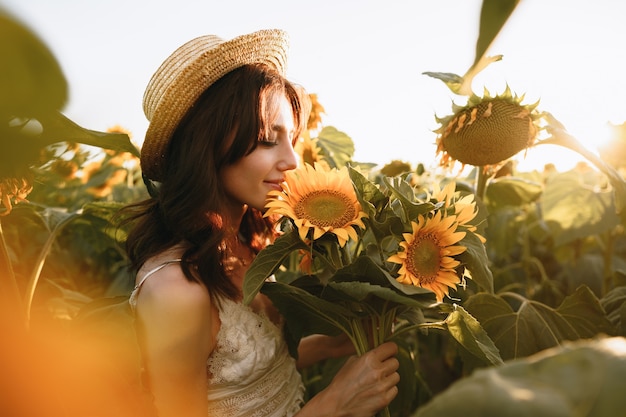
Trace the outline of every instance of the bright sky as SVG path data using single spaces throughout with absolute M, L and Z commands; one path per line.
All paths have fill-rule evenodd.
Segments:
M 426 71 L 464 73 L 473 62 L 482 0 L 321 0 L 302 2 L 290 0 L 104 0 L 0 0 L 0 4 L 32 28 L 56 55 L 70 84 L 70 100 L 63 112 L 81 126 L 99 131 L 118 124 L 130 130 L 134 141 L 140 144 L 147 125 L 141 105 L 144 88 L 155 69 L 174 49 L 195 36 L 212 33 L 227 39 L 263 28 L 281 28 L 290 32 L 291 46 L 288 76 L 317 95 L 327 112 L 323 122 L 349 134 L 356 144 L 355 160 L 383 164 L 395 159 L 435 167 L 435 115 L 448 116 L 454 97 L 442 82 L 421 74 Z M 551 112 L 569 131 L 591 147 L 601 139 L 606 122 L 620 124 L 626 121 L 626 49 L 623 44 L 626 39 L 626 3 L 619 0 L 522 0 L 488 54 L 504 54 L 503 60 L 488 67 L 474 81 L 474 90 L 481 94 L 485 86 L 494 94 L 502 92 L 507 84 L 519 95 L 526 94 L 525 104 L 541 99 L 539 109 Z M 519 167 L 540 168 L 548 161 L 565 170 L 574 165 L 573 155 L 560 148 L 545 146 L 530 151 Z

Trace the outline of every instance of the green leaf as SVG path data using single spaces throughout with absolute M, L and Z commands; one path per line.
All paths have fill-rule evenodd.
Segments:
M 510 178 L 504 177 L 490 181 L 486 190 L 486 198 L 489 205 L 493 208 L 512 206 L 522 206 L 536 201 L 543 194 L 543 188 L 542 184 L 537 183 L 518 178 Z
M 5 116 L 31 116 L 52 111 L 61 110 L 67 101 L 68 93 L 68 85 L 59 63 L 49 49 L 36 34 L 23 24 L 0 9 L 0 55 L 3 63 L 0 68 L 0 122 L 4 123 Z
M 477 40 L 475 56 L 473 67 L 477 66 L 482 57 L 484 56 L 510 16 L 518 5 L 520 0 L 483 0 L 480 17 L 480 23 L 479 35 Z
M 587 287 L 582 286 L 573 294 L 567 297 L 556 310 L 542 303 L 526 299 L 519 295 L 508 293 L 497 295 L 481 293 L 469 297 L 464 306 L 482 325 L 496 345 L 504 360 L 528 356 L 541 350 L 555 346 L 566 340 L 572 340 L 604 333 L 611 328 L 598 301 Z M 503 295 L 520 304 L 516 312 L 504 299 Z
M 460 244 L 466 247 L 466 251 L 457 256 L 458 258 L 466 268 L 470 271 L 472 280 L 481 288 L 490 293 L 494 293 L 493 275 L 489 266 L 490 261 L 486 252 L 485 246 L 479 238 L 473 232 L 467 232 L 465 237 L 461 240 Z
M 468 96 L 472 94 L 471 85 L 475 76 L 485 68 L 492 63 L 502 59 L 502 55 L 490 56 L 485 55 L 488 49 L 519 2 L 519 0 L 483 0 L 481 11 L 479 35 L 477 41 L 475 58 L 473 64 L 462 77 L 453 73 L 431 72 L 424 72 L 424 74 L 443 81 L 450 90 L 456 94 Z
M 500 416 L 515 417 L 564 417 L 623 416 L 626 409 L 626 398 L 623 389 L 626 372 L 626 340 L 622 338 L 602 338 L 604 339 L 569 342 L 560 347 L 548 350 L 528 358 L 509 362 L 501 366 L 478 370 L 471 375 L 459 380 L 414 413 L 412 417 L 432 417 L 462 415 L 466 417 Z
M 462 85 L 464 85 L 464 80 L 462 76 L 453 73 L 433 72 L 423 72 L 422 74 L 439 80 L 443 82 L 452 92 L 457 93 L 460 91 Z
M 296 286 L 277 282 L 266 282 L 260 291 L 267 296 L 285 319 L 289 337 L 291 354 L 297 357 L 297 345 L 300 339 L 306 335 L 315 334 L 337 335 L 341 332 L 348 334 L 350 330 L 349 318 L 356 318 L 355 314 L 348 309 L 338 304 L 326 301 Z
M 355 150 L 353 141 L 348 135 L 331 126 L 324 126 L 317 138 L 317 144 L 320 148 L 324 156 L 326 156 L 331 168 L 341 168 L 351 161 Z
M 363 208 L 370 217 L 375 217 L 378 209 L 384 206 L 388 202 L 388 198 L 380 191 L 378 187 L 358 171 L 350 166 L 349 165 L 348 171 L 356 191 L 357 197 Z
M 603 308 L 606 311 L 607 317 L 618 330 L 616 334 L 626 337 L 626 286 L 621 286 L 615 288 L 607 293 L 600 301 Z
M 495 365 L 499 365 L 503 363 L 499 353 L 498 349 L 478 321 L 461 306 L 455 305 L 453 310 L 447 317 L 445 321 L 448 330 L 457 342 L 475 356 L 483 361 L 487 364 Z
M 424 382 L 420 375 L 420 363 L 421 355 L 415 355 L 417 346 L 413 345 L 412 341 L 399 338 L 394 340 L 398 346 L 398 353 L 396 356 L 399 362 L 398 372 L 402 382 L 397 385 L 398 389 L 398 393 L 390 405 L 390 414 L 393 416 L 399 416 L 406 415 L 407 410 L 414 410 L 421 401 L 426 402 L 423 384 Z
M 323 298 L 331 302 L 337 302 L 345 300 L 357 302 L 369 305 L 373 305 L 376 299 L 388 301 L 395 305 L 416 308 L 426 308 L 432 305 L 433 301 L 428 301 L 423 299 L 410 297 L 397 292 L 390 288 L 359 281 L 353 281 L 349 282 L 329 282 L 326 288 L 322 294 Z
M 429 202 L 422 202 L 417 200 L 412 186 L 402 179 L 398 177 L 388 178 L 390 177 L 383 177 L 382 179 L 385 185 L 391 192 L 395 200 L 400 203 L 401 211 L 394 208 L 398 217 L 402 218 L 404 222 L 415 221 L 419 216 L 432 211 L 436 206 Z M 392 198 L 392 204 L 395 202 Z
M 75 142 L 121 152 L 128 152 L 138 157 L 141 151 L 131 142 L 129 136 L 124 133 L 112 133 L 100 132 L 82 128 L 59 112 L 54 112 L 43 113 L 34 118 L 23 121 L 19 126 L 13 127 L 3 126 L 0 119 L 0 155 L 3 165 L 10 164 L 26 167 L 43 162 L 38 159 L 41 149 L 58 142 Z M 34 130 L 22 128 L 23 124 L 37 126 Z
M 243 285 L 243 300 L 244 304 L 249 304 L 254 298 L 263 285 L 266 279 L 272 275 L 282 264 L 285 259 L 290 255 L 290 253 L 299 249 L 308 249 L 308 246 L 299 238 L 297 230 L 293 229 L 291 231 L 277 238 L 273 244 L 269 245 L 260 251 L 251 264 L 245 275 Z
M 9 153 L 14 157 L 20 158 L 24 155 L 37 155 L 38 150 L 50 144 L 65 141 L 76 142 L 113 150 L 131 153 L 139 157 L 139 150 L 130 141 L 128 135 L 117 133 L 103 133 L 82 128 L 64 116 L 60 112 L 67 99 L 67 82 L 56 59 L 44 43 L 28 28 L 0 9 L 0 53 L 7 64 L 0 66 L 0 91 L 3 92 L 0 99 L 0 134 L 3 142 L 10 142 L 10 147 L 3 144 L 4 158 Z M 7 123 L 12 122 L 15 117 L 34 121 L 33 126 L 39 124 L 42 131 L 31 132 L 27 129 L 15 128 L 8 127 Z M 24 163 L 32 162 L 25 158 Z
M 546 185 L 542 200 L 543 218 L 553 232 L 556 245 L 563 245 L 572 241 L 594 235 L 600 234 L 615 227 L 621 222 L 617 215 L 612 192 L 598 192 L 582 183 L 580 177 L 576 172 L 570 172 L 554 176 Z
M 395 279 L 386 271 L 378 266 L 372 259 L 366 256 L 360 256 L 350 264 L 339 270 L 335 273 L 331 279 L 334 282 L 366 282 L 383 287 L 392 287 L 404 295 L 420 297 L 430 304 L 435 303 L 435 297 L 433 292 L 424 288 L 400 283 Z
M 599 300 L 587 286 L 582 285 L 577 288 L 575 292 L 564 299 L 560 306 L 555 310 L 574 328 L 579 338 L 590 338 L 602 333 L 612 335 L 614 330 L 612 325 L 606 316 L 605 312 Z
M 422 74 L 442 81 L 447 84 L 459 84 L 459 85 L 463 82 L 463 78 L 459 75 L 453 73 L 435 72 L 431 72 L 427 71 L 422 73 Z
M 43 132 L 39 140 L 43 141 L 45 145 L 65 141 L 76 142 L 97 147 L 123 152 L 128 152 L 138 157 L 140 156 L 139 150 L 130 140 L 129 135 L 122 133 L 109 133 L 96 131 L 84 128 L 78 125 L 60 113 L 54 113 L 38 118 L 43 126 Z

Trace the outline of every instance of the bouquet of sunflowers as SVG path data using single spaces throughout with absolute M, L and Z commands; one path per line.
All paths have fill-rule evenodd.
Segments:
M 244 282 L 244 302 L 250 302 L 259 290 L 269 297 L 286 319 L 288 341 L 293 354 L 300 337 L 316 333 L 335 335 L 345 332 L 360 355 L 406 329 L 435 328 L 447 330 L 469 351 L 489 363 L 500 363 L 497 350 L 478 322 L 461 307 L 443 301 L 449 299 L 454 301 L 453 292 L 471 280 L 483 290 L 493 292 L 493 285 L 483 238 L 476 229 L 477 210 L 473 193 L 457 191 L 455 181 L 449 181 L 443 188 L 436 186 L 431 191 L 411 185 L 410 174 L 397 177 L 380 177 L 375 183 L 353 167 L 332 168 L 321 164 L 305 165 L 288 173 L 281 191 L 269 192 L 266 215 L 281 215 L 281 236 L 258 254 L 249 269 Z M 444 321 L 426 322 L 421 311 L 434 308 L 448 315 Z M 273 274 L 276 280 L 268 280 Z

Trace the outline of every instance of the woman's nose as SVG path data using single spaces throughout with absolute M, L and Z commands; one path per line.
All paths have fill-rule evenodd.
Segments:
M 284 153 L 283 152 L 282 157 L 278 165 L 278 169 L 282 171 L 286 171 L 295 169 L 298 165 L 300 157 L 292 146 L 288 146 Z

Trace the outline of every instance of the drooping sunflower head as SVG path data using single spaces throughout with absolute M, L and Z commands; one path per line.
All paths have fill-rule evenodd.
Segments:
M 396 280 L 402 283 L 429 289 L 435 293 L 437 301 L 441 302 L 449 293 L 450 288 L 455 288 L 461 281 L 456 269 L 461 263 L 453 257 L 466 251 L 466 247 L 458 244 L 465 236 L 465 232 L 456 231 L 458 225 L 456 215 L 442 216 L 442 211 L 437 211 L 434 216 L 430 217 L 419 215 L 416 223 L 411 221 L 412 233 L 403 233 L 403 240 L 399 245 L 401 249 L 387 260 L 401 265 Z
M 407 162 L 398 160 L 393 160 L 386 164 L 380 169 L 380 173 L 388 177 L 392 177 L 401 175 L 405 173 L 411 172 L 412 170 L 411 164 Z
M 318 164 L 314 166 L 306 164 L 300 168 L 286 173 L 286 180 L 282 185 L 283 191 L 270 191 L 266 205 L 267 210 L 264 216 L 279 215 L 290 218 L 297 228 L 301 239 L 311 238 L 315 240 L 327 233 L 333 234 L 337 237 L 339 244 L 343 247 L 349 239 L 357 240 L 358 236 L 355 227 L 366 228 L 362 220 L 368 216 L 362 209 L 348 173 L 347 168 L 335 169 L 330 169 Z
M 486 89 L 483 97 L 472 95 L 465 106 L 458 106 L 453 104 L 453 114 L 436 120 L 440 123 L 440 128 L 435 131 L 438 135 L 437 140 L 437 154 L 442 154 L 440 162 L 442 166 L 449 166 L 456 160 L 465 165 L 482 166 L 495 165 L 506 160 L 534 143 L 539 132 L 538 121 L 542 115 L 535 110 L 538 104 L 526 105 L 522 104 L 523 97 L 513 96 L 508 86 L 504 93 L 495 97 L 491 97 Z

